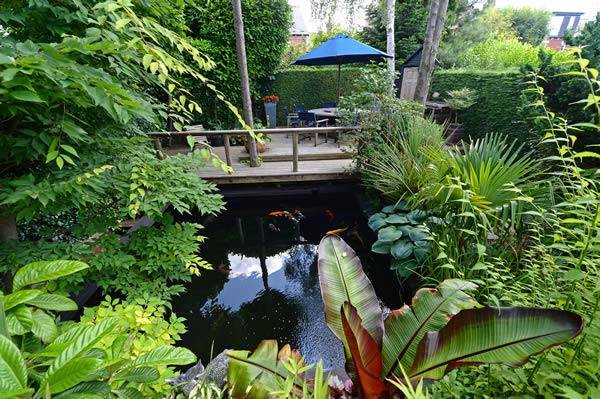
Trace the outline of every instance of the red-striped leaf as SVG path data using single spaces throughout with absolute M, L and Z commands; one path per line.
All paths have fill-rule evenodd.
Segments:
M 574 313 L 560 310 L 511 307 L 509 308 L 486 308 L 463 310 L 451 319 L 446 326 L 438 332 L 429 332 L 419 344 L 414 362 L 407 375 L 412 378 L 440 379 L 447 372 L 457 367 L 489 363 L 501 363 L 513 366 L 522 365 L 533 355 L 573 338 L 581 332 L 584 323 L 582 318 Z
M 388 397 L 388 388 L 386 384 L 379 379 L 382 369 L 381 349 L 379 345 L 362 325 L 362 321 L 355 307 L 346 301 L 342 306 L 341 311 L 342 324 L 346 340 L 348 343 L 354 365 L 357 375 L 359 388 L 362 399 L 376 399 Z

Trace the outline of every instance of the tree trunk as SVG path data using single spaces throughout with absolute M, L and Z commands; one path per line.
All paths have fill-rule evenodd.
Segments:
M 16 240 L 18 239 L 15 215 L 11 213 L 5 213 L 4 209 L 0 208 L 0 242 L 3 242 L 12 240 Z
M 427 28 L 427 34 L 425 40 L 420 65 L 414 100 L 423 104 L 426 102 L 430 86 L 430 82 L 435 65 L 435 61 L 445 20 L 448 4 L 448 0 L 432 0 L 431 3 Z
M 395 33 L 394 29 L 395 19 L 395 0 L 387 0 L 387 26 L 386 30 L 387 38 L 387 53 L 393 57 L 388 59 L 388 68 L 390 76 L 390 83 L 388 89 L 388 95 L 390 96 L 394 95 L 395 74 Z
M 232 0 L 235 33 L 236 35 L 236 48 L 241 86 L 241 95 L 242 99 L 244 120 L 247 125 L 253 127 L 253 121 L 252 108 L 250 96 L 249 81 L 247 67 L 247 62 L 245 46 L 245 38 L 241 4 L 241 0 Z M 248 138 L 249 144 L 250 166 L 257 167 L 257 152 L 255 138 L 249 134 Z

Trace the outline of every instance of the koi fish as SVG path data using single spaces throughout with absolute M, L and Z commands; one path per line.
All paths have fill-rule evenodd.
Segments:
M 349 229 L 347 228 L 349 227 L 343 227 L 345 228 L 336 229 L 328 231 L 325 233 L 327 236 L 336 235 L 334 236 L 339 236 L 339 235 Z
M 269 216 L 280 217 L 284 217 L 294 222 L 295 222 L 299 221 L 294 217 L 294 215 L 288 211 L 273 211 L 268 214 Z

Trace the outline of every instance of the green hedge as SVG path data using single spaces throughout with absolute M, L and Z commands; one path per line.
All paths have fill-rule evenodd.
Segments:
M 294 105 L 302 104 L 308 109 L 320 107 L 321 103 L 328 102 L 337 102 L 337 89 L 338 71 L 337 67 L 304 67 L 302 68 L 292 68 L 280 71 L 276 75 L 270 89 L 272 93 L 278 95 L 280 99 L 278 106 L 278 125 L 285 125 L 285 120 L 283 114 L 283 107 L 287 106 L 290 111 L 292 110 Z M 342 66 L 341 73 L 340 87 L 342 96 L 351 93 L 354 82 L 358 77 L 361 69 L 357 67 L 348 67 Z
M 467 109 L 460 111 L 458 116 L 459 122 L 463 123 L 465 130 L 465 135 L 474 138 L 484 137 L 488 133 L 495 132 L 505 134 L 521 141 L 529 139 L 529 130 L 523 119 L 520 111 L 524 77 L 522 73 L 516 70 L 500 71 L 450 69 L 436 71 L 432 81 L 432 92 L 439 92 L 443 99 L 448 91 L 464 88 L 469 88 L 477 92 L 477 103 Z

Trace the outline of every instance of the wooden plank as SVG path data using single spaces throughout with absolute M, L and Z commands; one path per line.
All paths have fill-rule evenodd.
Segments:
M 314 127 L 292 128 L 253 129 L 255 133 L 274 134 L 288 134 L 296 132 L 300 134 L 329 133 L 345 131 L 353 131 L 358 130 L 358 127 L 352 126 L 330 126 L 328 127 Z M 180 132 L 149 132 L 147 136 L 156 137 L 166 137 L 189 136 L 226 135 L 248 135 L 249 131 L 242 129 L 231 129 L 229 130 L 215 130 L 211 131 L 203 130 L 191 130 Z
M 230 151 L 230 147 L 229 134 L 228 136 L 227 134 L 223 136 L 224 142 L 224 149 L 226 158 L 226 162 L 228 166 L 232 166 L 231 156 Z
M 298 161 L 336 160 L 347 159 L 351 159 L 353 156 L 353 154 L 349 152 L 343 152 L 338 152 L 307 153 L 298 154 Z M 293 162 L 293 154 L 277 154 L 271 155 L 268 153 L 262 153 L 261 156 L 262 162 Z M 239 158 L 240 161 L 248 161 L 250 158 L 246 155 L 241 155 Z
M 299 159 L 298 146 L 298 135 L 297 131 L 292 133 L 293 152 L 292 156 L 293 160 L 293 172 L 298 172 L 298 163 Z

